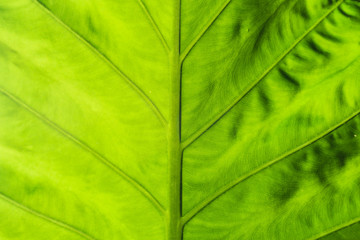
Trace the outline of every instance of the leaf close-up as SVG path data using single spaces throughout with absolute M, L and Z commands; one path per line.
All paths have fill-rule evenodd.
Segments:
M 0 240 L 316 240 L 359 240 L 360 234 L 360 0 L 0 0 Z

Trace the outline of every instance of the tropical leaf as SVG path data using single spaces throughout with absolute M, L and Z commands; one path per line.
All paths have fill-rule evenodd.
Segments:
M 357 0 L 129 0 L 0 0 L 0 240 L 110 239 L 157 240 L 307 240 L 314 239 L 355 240 L 360 238 L 360 4 Z

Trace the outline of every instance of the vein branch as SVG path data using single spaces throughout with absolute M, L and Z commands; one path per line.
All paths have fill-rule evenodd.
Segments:
M 291 155 L 303 149 L 321 139 L 345 124 L 352 119 L 360 114 L 360 110 L 358 110 L 352 114 L 339 123 L 335 125 L 301 145 L 289 151 L 275 159 L 272 160 L 262 165 L 250 172 L 245 175 L 241 176 L 233 181 L 217 190 L 217 191 L 195 207 L 182 217 L 182 223 L 185 224 L 201 211 L 207 206 L 209 205 L 218 198 L 223 195 L 228 191 L 240 183 L 257 174 L 267 168 L 277 163 Z
M 183 150 L 187 147 L 207 131 L 232 109 L 235 105 L 239 102 L 259 83 L 287 56 L 292 50 L 320 24 L 335 10 L 339 7 L 344 0 L 340 0 L 332 7 L 319 19 L 302 35 L 286 50 L 283 54 L 279 56 L 273 64 L 265 70 L 265 72 L 246 89 L 244 91 L 241 95 L 235 98 L 224 110 L 219 113 L 211 120 L 206 124 L 198 130 L 191 136 L 187 139 L 182 142 Z
M 141 88 L 132 80 L 121 71 L 113 62 L 91 43 L 72 29 L 45 6 L 37 0 L 33 0 L 34 4 L 38 6 L 46 13 L 51 16 L 54 20 L 62 26 L 69 32 L 77 39 L 90 49 L 93 53 L 103 61 L 122 79 L 126 81 L 147 104 L 151 109 L 164 127 L 167 126 L 167 122 L 165 118 L 158 108 Z
M 216 13 L 211 19 L 202 29 L 199 33 L 190 43 L 185 49 L 183 53 L 180 56 L 180 62 L 182 63 L 190 52 L 203 36 L 216 20 L 229 4 L 232 0 L 226 0 Z
M 307 240 L 315 240 L 323 238 L 331 234 L 341 230 L 345 228 L 349 227 L 360 222 L 360 217 L 359 217 L 352 219 L 349 221 L 339 225 L 334 226 L 334 227 L 327 230 L 321 233 L 311 237 Z
M 0 193 L 0 198 L 5 201 L 20 209 L 29 213 L 34 216 L 35 216 L 60 227 L 67 230 L 72 232 L 84 238 L 85 239 L 91 240 L 95 240 L 96 239 L 92 237 L 86 233 L 79 229 L 66 223 L 60 221 L 36 211 L 14 200 L 7 196 L 2 193 Z
M 0 93 L 4 94 L 4 95 L 17 104 L 32 114 L 44 123 L 71 141 L 84 150 L 88 152 L 94 156 L 98 160 L 104 164 L 129 183 L 150 201 L 159 212 L 164 213 L 164 208 L 158 200 L 141 184 L 122 170 L 116 166 L 113 162 L 110 161 L 102 155 L 82 141 L 65 130 L 52 121 L 47 118 L 18 98 L 6 90 L 0 87 Z
M 141 0 L 137 0 L 138 3 L 144 12 L 150 23 L 153 29 L 157 35 L 167 53 L 171 52 L 170 51 L 169 47 L 164 37 L 154 19 L 151 15 L 149 11 L 146 7 L 143 1 Z

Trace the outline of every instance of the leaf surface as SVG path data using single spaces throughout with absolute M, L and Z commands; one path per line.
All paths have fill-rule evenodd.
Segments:
M 0 0 L 0 239 L 81 239 L 182 240 L 295 239 L 353 240 L 360 237 L 360 115 L 360 2 L 356 0 L 175 0 L 171 1 L 133 0 L 60 0 Z

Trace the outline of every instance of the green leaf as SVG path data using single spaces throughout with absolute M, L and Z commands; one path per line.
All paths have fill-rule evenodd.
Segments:
M 270 240 L 352 240 L 360 238 L 360 0 L 149 0 L 0 0 L 0 240 L 79 240 L 83 239 L 112 240 Z

